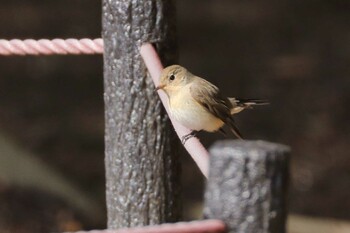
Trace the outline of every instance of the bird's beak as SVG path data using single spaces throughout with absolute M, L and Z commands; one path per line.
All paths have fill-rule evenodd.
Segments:
M 164 89 L 165 85 L 160 85 L 156 87 L 155 91 L 157 91 L 163 89 Z

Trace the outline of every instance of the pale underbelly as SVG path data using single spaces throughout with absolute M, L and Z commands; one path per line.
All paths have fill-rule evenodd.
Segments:
M 203 130 L 211 132 L 216 131 L 224 125 L 222 121 L 211 114 L 199 104 L 187 102 L 182 104 L 181 103 L 181 107 L 175 106 L 170 104 L 170 112 L 173 118 L 186 127 L 190 129 L 198 131 Z

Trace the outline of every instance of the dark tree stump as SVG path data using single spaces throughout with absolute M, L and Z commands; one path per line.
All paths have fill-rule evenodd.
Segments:
M 179 218 L 179 160 L 176 154 L 178 142 L 175 138 L 167 116 L 155 91 L 154 85 L 147 71 L 139 52 L 140 45 L 144 42 L 151 42 L 155 44 L 163 60 L 164 65 L 172 64 L 176 61 L 175 25 L 175 11 L 172 1 L 152 0 L 103 0 L 103 24 L 104 56 L 105 145 L 106 187 L 106 196 L 108 216 L 108 228 L 113 229 L 124 227 L 147 225 L 175 221 Z
M 287 211 L 286 202 L 288 174 L 289 148 L 283 145 L 260 141 L 229 140 L 216 143 L 211 147 L 210 152 L 211 156 L 210 161 L 209 177 L 205 197 L 205 208 L 204 213 L 206 218 L 211 218 L 223 220 L 228 226 L 229 232 L 236 233 L 281 233 L 286 232 L 285 228 Z

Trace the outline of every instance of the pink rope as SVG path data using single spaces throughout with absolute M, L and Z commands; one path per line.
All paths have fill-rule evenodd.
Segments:
M 88 39 L 65 39 L 67 40 L 59 39 L 48 40 L 46 39 L 41 39 L 37 41 L 32 39 L 21 40 L 17 39 L 9 40 L 0 39 L 0 55 L 41 55 L 64 54 L 99 54 L 103 53 L 103 40 L 100 38 L 94 40 Z M 207 151 L 197 138 L 193 137 L 186 142 L 185 147 L 188 152 L 192 157 L 205 177 L 208 177 L 208 166 L 209 154 Z M 140 52 L 156 86 L 159 84 L 159 78 L 163 67 L 157 54 L 152 45 L 148 43 L 141 45 Z M 186 128 L 176 121 L 172 119 L 170 118 L 177 133 L 179 138 L 191 132 Z M 164 106 L 168 113 L 168 104 L 166 95 L 159 90 L 159 94 Z
M 30 39 L 23 40 L 15 39 L 10 40 L 0 39 L 0 55 L 44 55 L 63 54 L 61 55 L 70 54 L 76 54 L 74 55 L 83 54 L 99 54 L 103 53 L 103 41 L 101 38 L 93 39 L 88 39 L 55 39 L 51 40 L 45 39 L 36 40 Z
M 163 67 L 157 53 L 152 45 L 148 43 L 144 43 L 140 48 L 140 52 L 151 75 L 155 86 L 159 85 L 159 80 Z M 208 152 L 196 137 L 192 137 L 186 142 L 185 147 L 188 152 L 196 163 L 199 168 L 205 177 L 208 177 L 208 172 L 209 154 Z M 157 91 L 165 108 L 168 114 L 176 132 L 179 137 L 180 138 L 185 135 L 191 132 L 190 130 L 179 123 L 176 120 L 172 119 L 171 114 L 169 114 L 169 110 L 167 98 L 166 94 L 161 91 Z
M 115 230 L 102 230 L 84 231 L 74 232 L 77 233 L 223 233 L 226 229 L 225 225 L 222 221 L 218 220 L 200 220 L 202 221 L 182 222 L 170 224 L 165 224 L 150 226 L 130 228 L 126 228 Z

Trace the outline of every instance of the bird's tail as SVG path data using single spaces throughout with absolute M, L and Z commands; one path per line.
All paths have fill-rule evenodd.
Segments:
M 243 137 L 239 130 L 235 124 L 234 119 L 231 117 L 233 116 L 231 116 L 226 123 L 232 132 L 237 138 L 242 139 L 243 139 Z
M 234 106 L 231 110 L 231 115 L 238 113 L 245 109 L 249 109 L 256 105 L 265 105 L 269 104 L 269 102 L 265 100 L 257 99 L 245 99 L 229 98 L 229 100 L 232 104 Z

